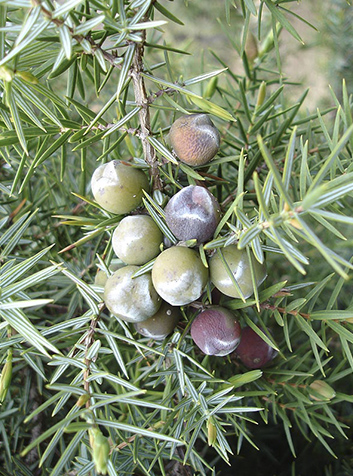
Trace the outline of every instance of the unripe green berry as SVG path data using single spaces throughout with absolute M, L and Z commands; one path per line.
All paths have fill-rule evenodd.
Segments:
M 125 214 L 130 212 L 142 203 L 143 191 L 149 191 L 149 182 L 147 177 L 143 171 L 131 166 L 125 165 L 115 159 L 98 167 L 92 175 L 91 186 L 93 195 L 98 204 L 103 208 L 108 211 L 115 214 Z
M 99 269 L 96 274 L 94 280 L 94 284 L 95 286 L 104 287 L 108 278 L 108 276 L 104 270 L 100 269 Z
M 102 269 L 98 269 L 94 279 L 94 286 L 104 289 L 104 287 L 108 278 L 110 274 L 108 274 Z M 108 270 L 112 273 L 116 271 L 124 266 L 124 263 L 120 262 L 121 263 L 115 263 L 110 265 Z M 95 291 L 101 296 L 103 296 L 103 291 L 99 290 Z
M 251 296 L 254 292 L 249 259 L 246 250 L 239 250 L 236 245 L 231 245 L 221 249 L 221 251 L 229 269 L 241 290 L 245 299 Z M 237 298 L 241 298 L 238 289 L 228 273 L 225 265 L 222 261 L 221 256 L 216 252 L 211 258 L 209 264 L 211 281 L 217 289 L 227 296 Z M 256 287 L 260 285 L 266 277 L 266 270 L 265 265 L 258 262 L 255 257 L 252 257 L 252 262 L 255 274 Z
M 152 269 L 152 278 L 153 284 L 157 292 L 165 301 L 174 306 L 179 306 L 189 304 L 200 297 L 208 279 L 208 271 L 197 252 L 189 248 L 182 246 L 174 246 L 165 250 L 157 257 Z
M 177 324 L 181 316 L 180 308 L 172 306 L 166 302 L 163 302 L 160 308 L 155 315 L 148 319 L 144 321 L 134 324 L 135 328 L 138 332 L 144 336 L 157 340 L 162 340 L 173 331 Z
M 113 250 L 118 257 L 127 264 L 132 265 L 141 265 L 146 263 L 156 257 L 160 251 L 160 246 L 163 240 L 163 234 L 155 223 L 152 218 L 146 215 L 135 215 L 125 217 L 119 224 L 113 233 L 112 242 Z
M 146 273 L 137 277 L 131 277 L 140 269 L 136 266 L 125 266 L 117 271 L 107 279 L 104 291 L 104 300 L 107 307 L 111 313 L 128 322 L 139 322 L 147 319 L 153 316 L 158 310 L 162 302 L 155 290 L 152 284 L 151 273 Z
M 176 154 L 181 161 L 189 165 L 198 166 L 208 163 L 218 152 L 220 145 L 220 134 L 210 119 L 207 114 L 192 114 L 178 118 L 173 124 L 170 130 L 169 137 L 170 142 Z

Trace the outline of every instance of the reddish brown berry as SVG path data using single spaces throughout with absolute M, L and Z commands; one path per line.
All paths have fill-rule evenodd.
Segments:
M 277 351 L 270 346 L 250 327 L 243 328 L 239 346 L 236 348 L 235 353 L 246 367 L 250 369 L 258 369 L 263 367 L 271 361 L 277 355 Z
M 229 354 L 234 351 L 239 344 L 241 333 L 241 327 L 235 316 L 230 310 L 217 306 L 208 309 L 200 313 L 194 320 L 191 326 L 191 336 L 197 346 L 207 355 L 223 356 Z
M 169 136 L 170 142 L 176 154 L 181 161 L 189 165 L 196 166 L 204 165 L 212 159 L 218 152 L 220 144 L 220 134 L 210 119 L 207 114 L 193 114 L 180 117 L 174 122 L 170 130 Z

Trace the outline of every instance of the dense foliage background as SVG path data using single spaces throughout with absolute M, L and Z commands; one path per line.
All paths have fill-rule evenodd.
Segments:
M 150 0 L 70 0 L 58 2 L 34 0 L 0 0 L 0 167 L 0 365 L 0 475 L 78 475 L 104 473 L 111 475 L 250 475 L 350 475 L 353 470 L 352 432 L 353 308 L 352 285 L 353 206 L 352 126 L 352 7 L 343 0 L 328 2 L 256 1 L 248 0 L 213 2 Z M 252 251 L 259 261 L 266 260 L 268 279 L 249 300 L 224 299 L 223 305 L 239 313 L 241 324 L 250 326 L 280 352 L 271 366 L 250 372 L 236 359 L 205 356 L 191 342 L 189 327 L 200 308 L 209 306 L 211 286 L 199 302 L 183 307 L 183 318 L 173 334 L 160 343 L 141 337 L 129 325 L 109 314 L 102 301 L 102 287 L 94 280 L 99 269 L 107 272 L 116 261 L 111 246 L 111 234 L 122 217 L 107 213 L 93 202 L 89 181 L 97 165 L 115 159 L 131 163 L 150 174 L 152 191 L 143 204 L 168 237 L 162 207 L 181 186 L 203 182 L 220 201 L 224 217 L 213 240 L 198 249 L 204 261 L 217 249 L 231 243 Z M 220 153 L 208 166 L 195 169 L 180 163 L 172 153 L 167 134 L 175 118 L 190 112 L 209 112 L 222 137 Z M 319 394 L 309 386 L 320 380 Z

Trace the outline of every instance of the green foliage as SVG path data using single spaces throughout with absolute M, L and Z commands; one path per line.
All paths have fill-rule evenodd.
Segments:
M 183 72 L 188 53 L 185 44 L 167 44 L 163 36 L 173 22 L 181 30 L 183 22 L 166 2 L 147 0 L 73 0 L 62 2 L 31 0 L 0 0 L 0 159 L 1 163 L 0 202 L 0 401 L 0 473 L 28 475 L 93 474 L 125 475 L 226 474 L 224 462 L 239 468 L 238 474 L 249 474 L 254 468 L 254 450 L 260 463 L 282 459 L 289 471 L 279 473 L 277 465 L 271 474 L 304 474 L 310 467 L 314 474 L 346 474 L 353 457 L 347 443 L 352 422 L 353 322 L 352 274 L 353 176 L 352 156 L 353 140 L 352 99 L 344 81 L 340 98 L 332 90 L 332 103 L 326 110 L 307 113 L 303 106 L 307 90 L 294 102 L 286 98 L 288 80 L 282 76 L 280 44 L 284 32 L 291 34 L 291 41 L 302 41 L 295 20 L 309 28 L 313 26 L 295 12 L 291 1 L 225 0 L 217 29 L 229 38 L 229 56 L 239 57 L 239 67 L 228 65 L 216 50 L 204 56 L 215 67 L 202 66 L 186 79 Z M 279 354 L 271 367 L 248 372 L 235 358 L 205 356 L 194 346 L 189 334 L 190 324 L 200 309 L 212 303 L 211 284 L 199 301 L 182 308 L 183 319 L 173 334 L 160 343 L 140 336 L 130 326 L 107 311 L 101 297 L 102 288 L 93 282 L 98 268 L 109 274 L 109 266 L 116 264 L 111 245 L 112 231 L 123 217 L 105 212 L 92 198 L 89 182 L 95 167 L 112 159 L 128 162 L 148 173 L 153 191 L 143 199 L 144 207 L 171 243 L 178 242 L 166 225 L 163 205 L 184 185 L 204 183 L 221 203 L 223 217 L 211 241 L 198 247 L 204 265 L 212 254 L 233 243 L 267 265 L 268 278 L 257 291 L 253 263 L 251 271 L 255 294 L 248 299 L 227 299 L 222 305 L 239 313 L 241 325 L 248 325 Z M 194 112 L 208 112 L 221 134 L 221 150 L 213 161 L 196 169 L 179 162 L 170 147 L 167 134 L 176 116 Z M 269 448 L 267 438 L 275 438 L 281 452 Z M 151 269 L 153 261 L 140 268 L 139 275 Z M 234 38 L 233 24 L 243 25 Z
M 325 43 L 328 50 L 335 53 L 327 63 L 328 68 L 332 77 L 332 84 L 340 97 L 342 94 L 342 81 L 345 80 L 350 91 L 352 87 L 352 81 L 350 73 L 353 59 L 351 54 L 352 42 L 352 19 L 353 13 L 351 3 L 344 0 L 334 0 L 330 5 L 324 6 L 324 19 L 322 31 L 323 42 Z

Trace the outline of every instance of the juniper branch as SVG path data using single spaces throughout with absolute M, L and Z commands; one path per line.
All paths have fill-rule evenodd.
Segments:
M 156 152 L 154 148 L 147 139 L 151 133 L 150 115 L 149 106 L 149 101 L 146 90 L 144 79 L 141 74 L 144 70 L 143 62 L 144 48 L 144 44 L 146 36 L 146 32 L 142 31 L 142 40 L 140 43 L 136 43 L 135 51 L 130 71 L 134 92 L 136 105 L 140 106 L 139 117 L 141 132 L 139 135 L 142 144 L 145 161 L 150 166 L 153 183 L 153 189 L 162 189 L 162 184 L 158 170 Z

